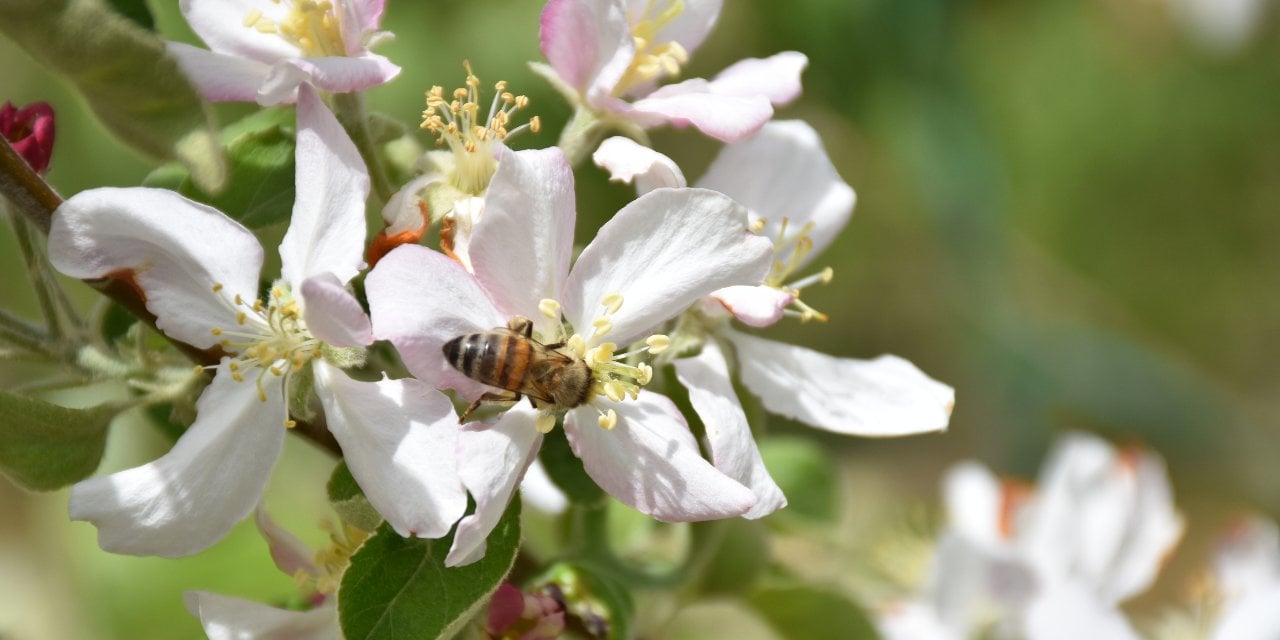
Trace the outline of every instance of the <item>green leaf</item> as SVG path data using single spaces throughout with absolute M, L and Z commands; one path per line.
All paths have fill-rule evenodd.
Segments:
M 154 159 L 179 161 L 189 170 L 193 180 L 204 189 L 216 192 L 227 180 L 227 163 L 214 133 L 209 110 L 165 50 L 163 40 L 109 7 L 103 0 L 0 0 L 0 30 L 40 63 L 65 77 L 85 100 L 98 119 L 119 141 Z
M 99 465 L 104 451 L 108 425 L 116 413 L 115 409 L 101 406 L 89 409 L 74 409 L 56 405 L 40 400 L 0 391 L 0 470 L 25 488 L 42 491 L 57 489 L 74 483 L 91 475 Z
M 811 439 L 795 437 L 771 437 L 760 441 L 760 450 L 767 469 L 788 500 L 788 507 L 778 512 L 776 517 L 785 518 L 800 517 L 829 523 L 835 518 L 838 486 L 836 466 L 828 451 Z
M 447 568 L 443 563 L 453 538 L 452 534 L 439 540 L 400 537 L 385 524 L 354 554 L 341 582 L 338 594 L 339 622 L 346 640 L 413 640 L 451 637 L 488 604 L 489 597 L 506 577 L 514 563 L 520 540 L 519 498 L 513 500 L 487 540 L 487 552 L 481 560 L 463 567 Z
M 363 530 L 371 532 L 377 530 L 383 519 L 372 506 L 355 480 L 345 462 L 338 463 L 327 485 L 328 497 L 333 508 L 345 522 Z
M 760 589 L 751 596 L 750 603 L 782 637 L 792 640 L 870 640 L 880 638 L 874 626 L 861 607 L 839 593 L 811 586 L 775 586 Z
M 572 502 L 583 504 L 598 504 L 604 497 L 604 492 L 586 473 L 581 461 L 574 455 L 561 428 L 556 428 L 545 436 L 539 456 L 550 478 L 567 496 Z
M 293 130 L 269 121 L 276 118 L 278 110 L 269 110 L 269 117 L 257 118 L 253 116 L 245 119 L 257 124 L 266 124 L 266 128 L 248 129 L 250 125 L 242 121 L 224 131 L 224 137 L 229 132 L 236 132 L 229 141 L 226 152 L 229 163 L 229 186 L 218 193 L 208 192 L 193 184 L 185 170 L 175 165 L 164 166 L 153 171 L 144 181 L 144 185 L 174 190 L 189 198 L 210 205 L 252 229 L 259 229 L 287 221 L 291 213 L 295 194 L 295 140 Z
M 149 31 L 155 31 L 155 26 L 154 19 L 148 6 L 145 0 L 108 0 L 109 4 L 119 13 L 145 29 Z

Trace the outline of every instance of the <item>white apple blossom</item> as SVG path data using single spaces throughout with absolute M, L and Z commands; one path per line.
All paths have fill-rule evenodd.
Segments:
M 208 46 L 208 50 L 177 42 L 167 42 L 168 51 L 207 101 L 255 101 L 264 106 L 295 101 L 299 85 L 306 83 L 332 93 L 356 92 L 390 81 L 401 69 L 382 56 L 368 49 L 391 34 L 378 31 L 385 0 L 182 0 L 179 7 L 191 27 Z
M 747 140 L 726 146 L 695 186 L 725 193 L 748 208 L 753 227 L 774 240 L 774 264 L 762 283 L 721 288 L 705 300 L 696 316 L 708 334 L 700 355 L 675 361 L 678 377 L 689 390 L 692 403 L 708 428 L 708 444 L 718 467 L 772 499 L 760 501 L 750 517 L 764 516 L 786 504 L 764 469 L 730 379 L 726 347 L 732 347 L 744 386 L 760 397 L 766 409 L 830 432 L 874 437 L 898 436 L 946 429 L 953 404 L 955 390 L 928 377 L 908 361 L 888 354 L 872 360 L 832 357 L 818 352 L 750 335 L 730 327 L 730 316 L 751 327 L 766 327 L 785 317 L 827 319 L 800 299 L 804 287 L 831 280 L 830 268 L 797 279 L 793 276 L 827 247 L 849 220 L 855 201 L 854 190 L 837 175 L 814 129 L 800 121 L 772 121 Z M 639 194 L 660 187 L 685 187 L 686 181 L 678 166 L 668 157 L 623 137 L 605 139 L 592 158 L 616 180 L 634 183 Z
M 991 637 L 1048 640 L 1075 638 L 1139 638 L 1117 605 L 1147 589 L 1183 532 L 1183 521 L 1174 508 L 1163 462 L 1154 454 L 1136 449 L 1118 450 L 1094 436 L 1071 434 L 1059 441 L 1046 464 L 1037 489 L 1002 481 L 977 462 L 962 463 L 951 470 L 943 481 L 949 524 L 936 549 L 931 579 L 919 598 L 885 606 L 880 619 L 882 632 L 890 639 L 919 637 L 917 629 L 938 629 L 932 637 L 963 639 L 991 632 Z
M 1280 536 L 1280 531 L 1274 522 L 1260 517 L 1252 517 L 1240 521 L 1231 529 L 1219 544 L 1214 560 L 1217 593 L 1221 598 L 1216 622 L 1210 636 L 1211 640 L 1262 640 L 1280 637 Z
M 773 106 L 787 104 L 800 94 L 800 74 L 807 64 L 807 57 L 791 50 L 763 59 L 744 59 L 725 69 L 712 80 L 696 78 L 658 87 L 657 82 L 678 76 L 689 57 L 703 41 L 719 17 L 723 0 L 548 0 L 541 17 L 540 48 L 550 65 L 534 64 L 533 69 L 548 79 L 571 103 L 604 119 L 633 127 L 650 128 L 668 124 L 678 127 L 692 126 L 710 136 L 730 143 L 752 134 L 773 116 Z
M 294 386 L 311 376 L 330 429 L 369 500 L 402 535 L 443 536 L 465 509 L 466 498 L 450 459 L 427 460 L 419 452 L 456 437 L 453 408 L 446 397 L 415 380 L 354 381 L 339 369 L 363 359 L 362 346 L 372 342 L 369 320 L 345 284 L 361 270 L 369 179 L 359 155 L 342 128 L 310 87 L 302 86 L 299 95 L 296 175 L 297 195 L 289 228 L 280 246 L 282 274 L 265 301 L 257 298 L 264 250 L 250 231 L 216 210 L 162 189 L 90 189 L 67 200 L 54 214 L 49 246 L 51 262 L 62 272 L 76 278 L 121 277 L 139 289 L 162 332 L 201 349 L 221 348 L 226 354 L 197 404 L 198 417 L 170 452 L 150 464 L 77 483 L 71 493 L 70 517 L 95 523 L 103 549 L 122 553 L 179 556 L 197 552 L 216 542 L 257 504 L 283 444 Z
M 340 531 L 330 531 L 330 546 L 316 553 L 269 518 L 264 509 L 260 506 L 254 515 L 257 528 L 266 540 L 275 566 L 308 590 L 311 608 L 304 610 L 290 610 L 273 607 L 249 600 L 202 591 L 189 591 L 184 594 L 184 602 L 189 612 L 199 620 L 209 640 L 342 640 L 334 592 L 351 555 L 366 537 L 366 533 L 348 526 Z
M 643 388 L 653 373 L 646 363 L 614 354 L 615 346 L 636 343 L 701 297 L 721 287 L 758 281 L 769 267 L 769 242 L 748 232 L 745 211 L 723 195 L 703 190 L 656 190 L 627 205 L 603 227 L 570 269 L 575 217 L 573 175 L 559 148 L 503 153 L 486 197 L 485 214 L 477 223 L 469 250 L 474 273 L 446 256 L 417 245 L 401 246 L 383 259 L 366 280 L 375 337 L 392 341 L 415 376 L 439 388 L 451 388 L 469 400 L 491 390 L 454 369 L 443 356 L 442 345 L 460 335 L 504 327 L 513 316 L 532 318 L 534 338 L 544 344 L 561 343 L 591 366 L 594 385 L 588 402 L 565 413 L 563 424 L 568 441 L 594 481 L 619 500 L 662 521 L 685 521 L 737 516 L 749 510 L 757 500 L 750 490 L 714 469 L 701 455 L 684 419 L 669 398 Z M 472 423 L 465 428 L 458 444 L 459 474 L 476 502 L 476 513 L 461 520 L 446 564 L 465 564 L 482 557 L 484 541 L 539 449 L 543 434 L 556 424 L 556 417 L 522 402 L 508 409 L 492 424 Z M 664 336 L 652 336 L 632 356 L 662 349 Z

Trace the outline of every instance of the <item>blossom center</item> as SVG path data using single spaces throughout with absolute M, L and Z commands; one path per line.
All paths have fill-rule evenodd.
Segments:
M 334 3 L 326 0 L 271 0 L 276 4 L 285 1 L 289 1 L 290 9 L 284 18 L 278 21 L 267 18 L 259 9 L 251 9 L 244 15 L 243 25 L 261 33 L 276 35 L 301 50 L 304 57 L 347 56 L 347 50 L 341 34 L 341 22 Z
M 466 87 L 456 88 L 448 99 L 441 86 L 433 86 L 426 94 L 426 108 L 423 112 L 421 128 L 436 136 L 436 147 L 448 146 L 455 159 L 454 186 L 466 194 L 479 195 L 484 192 L 497 168 L 496 145 L 526 130 L 540 131 L 540 119 L 535 115 L 527 123 L 508 129 L 513 115 L 528 105 L 528 97 L 508 92 L 506 80 L 494 84 L 494 94 L 485 113 L 481 113 L 481 80 L 473 74 L 469 61 L 463 63 L 467 74 Z
M 681 68 L 688 60 L 688 54 L 682 45 L 674 41 L 656 42 L 659 31 L 682 13 L 685 8 L 684 0 L 649 0 L 642 13 L 630 16 L 631 32 L 635 47 L 635 55 L 614 90 L 614 96 L 620 96 L 637 87 L 657 80 L 663 77 L 672 77 L 678 75 Z
M 591 331 L 586 334 L 566 331 L 562 317 L 560 303 L 546 298 L 539 303 L 539 312 L 546 317 L 556 322 L 560 332 L 552 340 L 564 343 L 564 348 L 585 362 L 592 374 L 591 398 L 604 397 L 614 402 L 622 402 L 629 398 L 635 401 L 641 388 L 652 380 L 653 372 L 652 366 L 643 360 L 647 355 L 658 355 L 670 345 L 669 336 L 655 333 L 625 353 L 617 353 L 618 344 L 601 341 L 613 328 L 612 318 L 623 306 L 623 296 L 619 293 L 610 293 L 601 300 L 602 312 L 591 322 Z M 598 424 L 602 429 L 611 430 L 616 427 L 618 418 L 615 410 L 611 408 L 603 410 L 599 410 Z
M 814 320 L 826 322 L 828 317 L 801 300 L 801 293 L 804 288 L 818 283 L 827 284 L 834 278 L 834 270 L 828 266 L 816 273 L 788 282 L 788 280 L 806 261 L 813 249 L 813 242 L 810 234 L 816 225 L 812 222 L 808 222 L 789 236 L 791 230 L 788 218 L 783 217 L 773 248 L 774 259 L 771 269 L 764 281 L 764 285 L 783 291 L 791 295 L 793 299 L 785 313 L 797 317 L 803 322 Z M 760 232 L 767 223 L 761 218 L 753 224 L 753 231 Z
M 266 376 L 285 377 L 303 367 L 320 354 L 323 343 L 309 334 L 297 302 L 287 284 L 277 283 L 272 288 L 267 303 L 259 299 L 249 302 L 237 293 L 233 302 L 228 304 L 236 315 L 236 325 L 232 327 L 212 327 L 212 334 L 221 338 L 219 344 L 232 358 L 228 366 L 232 378 L 239 383 L 245 381 L 247 373 L 256 372 L 255 380 L 260 400 L 265 402 L 267 398 L 262 382 Z M 214 294 L 219 293 L 223 287 L 220 283 L 213 286 Z M 293 426 L 293 421 L 286 417 L 286 426 Z M 218 300 L 227 300 L 219 294 Z

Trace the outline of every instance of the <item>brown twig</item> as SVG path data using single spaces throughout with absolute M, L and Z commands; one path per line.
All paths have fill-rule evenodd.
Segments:
M 47 236 L 50 229 L 53 216 L 63 200 L 51 186 L 29 166 L 4 138 L 0 136 L 0 192 L 12 202 L 15 210 L 29 220 Z M 220 348 L 202 350 L 168 336 L 156 328 L 156 318 L 146 307 L 145 300 L 135 284 L 126 279 L 110 277 L 83 281 L 100 293 L 114 301 L 167 339 L 174 347 L 196 363 L 204 366 L 217 364 L 225 354 Z M 340 457 L 341 448 L 321 420 L 299 421 L 293 431 Z

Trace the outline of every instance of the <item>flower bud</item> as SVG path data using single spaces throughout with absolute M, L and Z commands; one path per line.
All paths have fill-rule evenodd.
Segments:
M 54 142 L 54 113 L 50 105 L 44 102 L 37 102 L 18 109 L 10 102 L 6 102 L 0 109 L 0 133 L 27 162 L 36 171 L 42 173 L 48 168 Z

